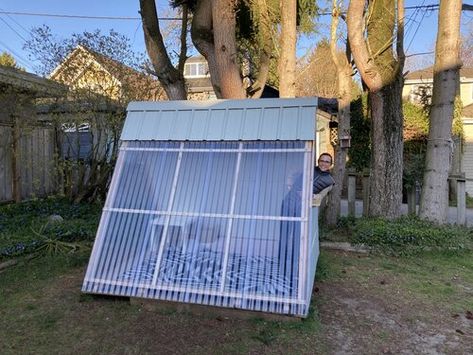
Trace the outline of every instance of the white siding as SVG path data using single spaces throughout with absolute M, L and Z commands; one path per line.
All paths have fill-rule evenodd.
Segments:
M 469 122 L 464 124 L 465 143 L 464 150 L 462 158 L 462 166 L 465 173 L 467 179 L 473 179 L 473 122 Z M 466 185 L 466 190 L 469 196 L 473 196 L 473 180 L 471 181 L 467 180 Z

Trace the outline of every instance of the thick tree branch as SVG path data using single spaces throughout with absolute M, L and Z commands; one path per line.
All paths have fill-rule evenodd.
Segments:
M 142 19 L 142 23 L 146 46 L 149 57 L 160 82 L 164 88 L 169 99 L 187 99 L 183 73 L 178 71 L 172 64 L 165 47 L 162 35 L 160 30 L 158 17 L 154 0 L 140 0 L 140 12 Z
M 381 89 L 383 85 L 383 81 L 378 69 L 369 54 L 368 48 L 363 36 L 364 26 L 363 14 L 365 6 L 365 0 L 351 0 L 349 6 L 347 13 L 347 18 L 348 36 L 355 63 L 362 78 L 371 91 L 377 91 Z
M 187 59 L 187 37 L 188 15 L 188 5 L 183 3 L 182 8 L 182 15 L 181 28 L 180 39 L 181 45 L 179 58 L 178 69 L 179 72 L 183 74 L 184 70 L 185 63 Z
M 213 88 L 217 98 L 222 98 L 220 78 L 217 68 L 213 35 L 212 16 L 212 5 L 210 0 L 198 0 L 193 14 L 191 30 L 191 37 L 194 44 L 200 54 L 204 56 L 208 63 L 210 73 L 210 77 Z

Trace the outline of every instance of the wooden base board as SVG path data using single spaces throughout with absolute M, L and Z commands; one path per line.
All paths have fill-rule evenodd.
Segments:
M 223 319 L 239 319 L 243 320 L 258 319 L 263 319 L 268 321 L 289 322 L 300 322 L 302 319 L 298 317 L 277 314 L 254 311 L 212 306 L 185 303 L 150 299 L 130 297 L 130 303 L 132 304 L 141 306 L 145 309 L 152 312 L 166 312 L 187 313 L 196 316 Z

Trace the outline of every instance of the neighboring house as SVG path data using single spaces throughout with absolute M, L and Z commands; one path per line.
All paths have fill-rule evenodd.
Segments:
M 473 67 L 460 68 L 460 96 L 464 107 L 462 117 L 464 136 L 464 145 L 462 149 L 461 157 L 459 167 L 460 171 L 464 172 L 467 180 L 466 185 L 466 190 L 469 196 L 473 196 Z M 410 73 L 406 76 L 403 91 L 403 98 L 413 102 L 420 102 L 424 94 L 431 94 L 433 83 L 433 67 L 428 68 Z
M 188 92 L 188 100 L 202 100 L 217 99 L 211 83 L 209 70 L 207 62 L 204 57 L 199 55 L 197 56 L 188 58 L 184 67 L 184 76 Z
M 120 101 L 126 104 L 130 101 L 137 100 L 155 101 L 165 99 L 165 95 L 164 91 L 157 80 L 117 61 L 83 46 L 79 44 L 53 71 L 49 76 L 50 79 L 63 83 L 69 86 L 73 89 L 82 89 L 111 99 L 115 101 Z
M 158 80 L 82 45 L 78 45 L 53 71 L 48 78 L 67 85 L 71 88 L 67 102 L 41 107 L 40 112 L 44 120 L 51 119 L 51 115 L 61 114 L 66 124 L 62 136 L 62 154 L 64 158 L 76 160 L 84 160 L 95 159 L 97 154 L 102 156 L 111 150 L 102 147 L 114 146 L 111 141 L 116 135 L 111 130 L 109 117 L 113 115 L 119 118 L 123 113 L 128 102 L 138 100 L 151 101 L 164 100 L 166 96 Z M 98 144 L 102 149 L 96 150 Z

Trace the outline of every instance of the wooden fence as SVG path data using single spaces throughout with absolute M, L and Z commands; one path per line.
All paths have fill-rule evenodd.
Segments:
M 56 192 L 54 155 L 55 139 L 54 128 L 37 126 L 23 128 L 16 135 L 13 126 L 8 124 L 0 124 L 0 202 L 16 200 L 21 200 L 48 195 Z
M 465 185 L 466 181 L 464 172 L 463 174 L 449 176 L 449 180 L 453 181 L 456 185 L 456 190 L 457 210 L 456 223 L 459 225 L 466 225 L 466 194 Z M 348 208 L 348 214 L 354 216 L 356 215 L 356 181 L 359 174 L 352 172 L 348 172 L 347 186 Z M 369 201 L 369 172 L 365 171 L 361 176 L 362 182 L 363 215 L 364 216 L 368 216 Z M 415 189 L 412 189 L 407 192 L 407 196 L 408 214 L 417 214 L 417 198 Z

